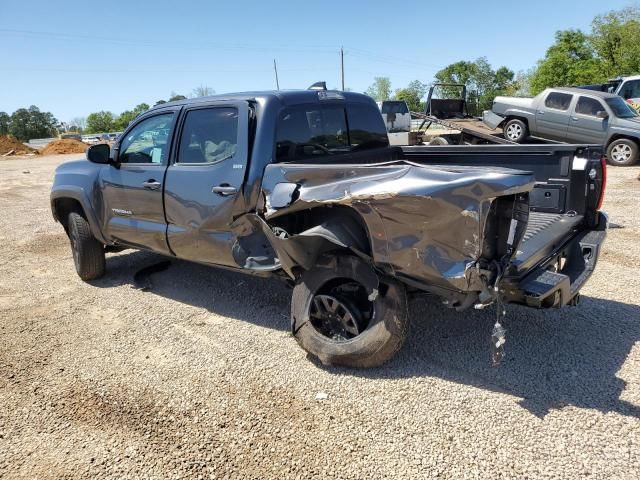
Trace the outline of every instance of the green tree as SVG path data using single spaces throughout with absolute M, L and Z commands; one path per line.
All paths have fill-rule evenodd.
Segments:
M 451 64 L 437 72 L 434 76 L 439 83 L 450 83 L 463 84 L 467 86 L 467 100 L 470 113 L 479 114 L 482 110 L 489 109 L 495 96 L 505 94 L 515 88 L 514 72 L 503 66 L 494 71 L 485 57 L 481 57 L 474 61 L 461 61 Z M 444 88 L 444 95 L 460 95 L 459 88 Z
M 177 92 L 172 91 L 170 95 L 169 102 L 174 101 L 183 100 L 187 99 L 187 97 L 183 95 L 179 94 L 175 93 Z
M 601 82 L 607 78 L 602 61 L 598 58 L 588 35 L 579 30 L 565 30 L 556 32 L 554 44 L 548 49 L 544 58 L 540 60 L 530 79 L 531 94 L 535 95 L 547 87 L 568 86 Z
M 153 105 L 156 106 L 167 103 L 168 102 L 162 99 L 159 100 Z
M 590 40 L 596 54 L 602 63 L 602 69 L 606 75 L 610 77 L 640 72 L 640 7 L 632 6 L 618 11 L 613 11 L 595 17 L 592 23 L 592 32 Z
M 109 132 L 114 130 L 114 114 L 108 111 L 102 111 L 98 112 L 95 112 L 88 115 L 86 121 L 86 126 L 85 133 L 96 133 Z
M 10 119 L 11 119 L 9 115 L 5 112 L 0 112 L 0 135 L 6 135 L 9 133 Z
M 144 103 L 141 103 L 132 110 L 128 110 L 121 113 L 115 120 L 113 125 L 116 130 L 125 130 L 129 123 L 133 120 L 140 114 L 146 111 L 150 108 L 148 104 Z
M 427 89 L 427 85 L 415 79 L 414 81 L 410 82 L 406 88 L 399 89 L 395 90 L 394 99 L 405 101 L 409 107 L 410 111 L 419 112 L 424 110 L 424 103 L 420 100 L 425 96 Z
M 22 141 L 27 141 L 34 138 L 44 138 L 56 135 L 59 123 L 52 113 L 40 111 L 38 107 L 32 105 L 28 109 L 22 108 L 15 111 L 10 118 L 9 129 L 8 133 Z
M 391 99 L 391 80 L 387 77 L 374 77 L 374 82 L 364 93 L 369 96 L 373 98 L 377 101 L 383 101 Z

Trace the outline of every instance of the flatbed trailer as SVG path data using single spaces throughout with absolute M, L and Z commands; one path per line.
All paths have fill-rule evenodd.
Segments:
M 482 118 L 471 116 L 468 111 L 466 97 L 467 92 L 465 84 L 456 84 L 436 83 L 431 86 L 427 98 L 425 112 L 411 112 L 412 118 L 423 120 L 419 128 L 425 138 L 429 140 L 429 145 L 460 145 L 499 144 L 513 145 L 517 143 L 507 139 L 502 134 L 502 129 L 498 128 L 493 129 L 484 122 Z M 443 88 L 445 92 L 450 94 L 450 98 L 434 98 L 434 93 L 437 88 Z M 530 143 L 561 143 L 538 138 L 532 138 Z M 427 131 L 433 124 L 443 126 L 446 130 Z M 451 92 L 459 90 L 460 95 L 451 95 Z
M 419 129 L 425 128 L 425 133 L 433 123 L 444 127 L 448 130 L 441 132 L 434 132 L 434 135 L 424 134 L 428 137 L 443 139 L 437 144 L 514 144 L 516 143 L 502 137 L 500 129 L 492 130 L 483 123 L 481 119 L 472 117 L 456 119 L 454 121 L 442 119 L 428 114 L 417 112 L 411 112 L 412 117 L 424 120 Z

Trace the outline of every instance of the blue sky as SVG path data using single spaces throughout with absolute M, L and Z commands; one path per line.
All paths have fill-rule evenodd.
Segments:
M 226 1 L 156 0 L 152 2 L 120 1 L 98 2 L 0 0 L 0 111 L 10 112 L 34 104 L 64 121 L 99 110 L 109 110 L 117 114 L 142 102 L 152 104 L 174 92 L 188 95 L 196 86 L 207 85 L 218 93 L 275 88 L 272 59 L 277 59 L 281 88 L 305 88 L 317 80 L 326 80 L 330 88 L 340 86 L 339 49 L 344 45 L 346 86 L 356 91 L 364 91 L 375 76 L 389 76 L 395 89 L 415 79 L 428 83 L 439 68 L 456 61 L 486 56 L 495 69 L 504 64 L 515 71 L 527 69 L 543 56 L 557 29 L 576 28 L 588 29 L 594 15 L 631 4 L 628 0 L 583 0 L 519 2 L 463 0 L 433 3 L 426 0 L 397 2 L 385 1 Z

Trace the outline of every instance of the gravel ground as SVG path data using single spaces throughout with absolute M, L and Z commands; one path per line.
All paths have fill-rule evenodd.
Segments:
M 75 275 L 69 247 L 61 227 L 51 219 L 48 197 L 54 167 L 69 156 L 0 160 L 0 478 L 428 478 L 640 478 L 640 309 L 638 298 L 640 255 L 639 168 L 611 168 L 605 208 L 619 228 L 611 229 L 604 253 L 578 307 L 549 312 L 508 307 L 506 363 L 497 370 L 490 367 L 488 344 L 493 313 L 473 311 L 458 315 L 432 301 L 416 300 L 411 303 L 412 333 L 403 351 L 383 368 L 361 371 L 324 367 L 309 360 L 287 331 L 290 290 L 280 283 L 178 261 L 153 277 L 154 289 L 146 293 L 131 288 L 135 271 L 160 259 L 154 254 L 130 251 L 107 256 L 108 276 L 88 285 Z M 319 391 L 327 394 L 327 400 L 315 400 Z

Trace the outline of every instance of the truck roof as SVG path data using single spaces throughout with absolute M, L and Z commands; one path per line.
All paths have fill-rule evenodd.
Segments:
M 267 91 L 255 91 L 231 93 L 173 101 L 165 103 L 152 107 L 149 111 L 175 105 L 191 105 L 219 100 L 242 100 L 247 101 L 261 99 L 267 101 L 278 101 L 284 105 L 311 103 L 315 103 L 321 100 L 344 100 L 357 103 L 376 103 L 370 96 L 359 93 L 334 90 L 269 90 Z
M 611 93 L 594 90 L 570 87 L 557 87 L 548 89 L 551 90 L 570 93 L 591 95 L 599 97 L 604 99 L 617 97 L 618 95 Z

